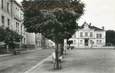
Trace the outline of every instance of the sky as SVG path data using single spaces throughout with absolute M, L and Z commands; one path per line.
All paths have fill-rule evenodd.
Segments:
M 85 10 L 84 15 L 82 15 L 78 22 L 80 26 L 81 25 L 85 22 L 85 21 L 89 23 L 93 23 L 91 24 L 93 25 L 101 28 L 102 27 L 104 26 L 106 31 L 107 30 L 115 30 L 115 0 L 80 0 L 85 3 Z M 20 3 L 22 0 L 16 0 Z

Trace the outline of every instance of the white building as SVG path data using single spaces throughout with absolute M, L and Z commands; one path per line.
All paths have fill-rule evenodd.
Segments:
M 42 47 L 42 42 L 41 44 L 42 40 L 42 34 L 40 33 L 39 33 L 35 34 L 36 47 L 38 48 Z
M 104 30 L 104 26 L 103 28 L 99 28 L 91 25 L 91 23 L 89 24 L 85 22 L 81 27 L 80 25 L 80 27 L 72 37 L 70 40 L 71 40 L 74 42 L 70 45 L 75 47 L 78 48 L 84 48 L 97 47 L 101 47 L 105 46 L 106 42 L 106 31 Z
M 23 43 L 21 44 L 26 44 L 27 42 L 26 41 L 26 37 L 27 39 L 25 29 L 23 23 L 24 16 L 22 15 L 24 15 L 22 6 L 15 1 L 17 0 L 11 0 L 11 2 L 12 10 L 11 8 L 12 14 L 12 19 L 13 17 L 12 24 L 12 28 L 10 29 L 12 29 L 18 33 L 23 36 L 23 38 L 21 42 Z
M 26 33 L 26 40 L 27 38 L 26 43 L 27 45 L 31 45 L 35 46 L 36 45 L 35 38 L 35 33 Z
M 23 36 L 23 38 L 21 42 L 23 43 L 21 44 L 25 44 L 26 42 L 25 38 L 26 40 L 26 36 L 25 32 L 26 34 L 25 29 L 23 23 L 23 13 L 22 6 L 15 1 L 17 0 L 0 0 L 0 27 L 7 28 L 11 29 L 11 30 L 15 31 L 19 34 Z
M 11 8 L 11 0 L 0 0 L 0 26 L 5 27 L 10 27 L 11 21 L 12 20 L 11 15 L 11 11 L 12 13 Z
M 21 44 L 25 44 L 31 46 L 35 46 L 36 44 L 36 38 L 35 33 L 30 33 L 26 32 L 23 24 L 24 20 L 24 14 L 22 6 L 15 1 L 17 0 L 0 0 L 0 27 L 7 28 L 11 29 L 11 30 L 15 31 L 19 34 L 23 36 L 23 38 L 20 43 Z M 38 33 L 37 38 L 38 39 L 37 42 L 38 46 L 41 46 L 44 41 L 40 41 L 43 40 L 41 38 L 41 34 L 39 35 Z

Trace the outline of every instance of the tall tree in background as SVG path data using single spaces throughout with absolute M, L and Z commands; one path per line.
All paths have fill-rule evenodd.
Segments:
M 59 64 L 58 60 L 59 52 L 59 45 L 64 43 L 64 39 L 67 39 L 71 37 L 75 32 L 78 26 L 76 23 L 76 22 L 80 17 L 83 14 L 84 10 L 84 4 L 79 0 L 42 0 L 28 1 L 24 0 L 23 2 L 24 14 L 25 18 L 24 16 L 24 24 L 27 29 L 28 32 L 42 33 L 42 35 L 43 35 L 47 38 L 55 42 L 56 46 L 55 53 L 56 51 L 56 65 L 58 70 L 59 68 Z
M 105 45 L 110 46 L 115 45 L 115 31 L 113 30 L 107 30 L 106 33 L 106 42 L 107 44 Z

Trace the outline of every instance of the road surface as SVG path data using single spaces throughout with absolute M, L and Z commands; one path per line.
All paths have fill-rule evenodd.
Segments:
M 97 49 L 93 50 L 89 49 L 85 50 L 82 49 L 82 50 L 75 49 L 71 51 L 68 51 L 68 55 L 65 56 L 64 61 L 62 64 L 62 70 L 57 71 L 53 70 L 53 66 L 51 62 L 50 64 L 51 59 L 50 59 L 42 64 L 42 65 L 31 72 L 32 73 L 115 73 L 115 50 L 109 49 Z
M 38 63 L 42 60 L 50 55 L 53 50 L 54 49 L 45 49 L 43 50 L 35 50 L 25 53 L 18 55 L 12 55 L 1 57 L 0 58 L 0 73 L 22 73 L 26 71 Z

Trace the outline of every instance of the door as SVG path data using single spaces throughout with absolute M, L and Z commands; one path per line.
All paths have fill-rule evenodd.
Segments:
M 88 43 L 89 39 L 85 39 L 85 46 L 88 46 Z

